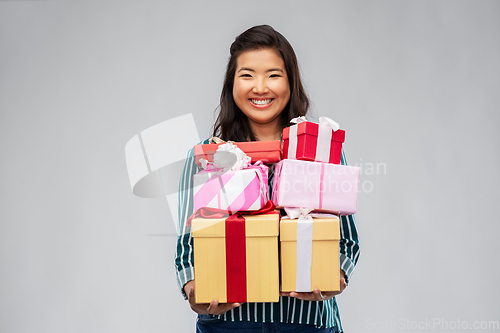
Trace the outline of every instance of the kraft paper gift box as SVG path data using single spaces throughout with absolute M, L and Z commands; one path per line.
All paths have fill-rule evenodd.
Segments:
M 257 163 L 241 170 L 235 170 L 225 171 L 218 169 L 210 169 L 202 170 L 193 176 L 194 192 L 193 206 L 195 211 L 203 207 L 207 207 L 226 210 L 233 212 L 252 210 L 258 210 L 262 208 L 268 200 L 268 167 L 260 163 Z
M 336 291 L 340 290 L 339 244 L 340 234 L 338 217 L 332 215 L 327 218 L 312 218 L 308 221 L 301 221 L 282 218 L 280 225 L 281 281 L 281 291 L 286 292 L 296 291 L 299 292 L 309 292 L 317 288 L 322 291 Z
M 270 213 L 255 215 L 232 215 L 227 218 L 193 218 L 192 223 L 192 234 L 194 245 L 195 297 L 197 303 L 209 303 L 215 298 L 221 303 L 244 302 L 279 302 L 279 268 L 278 249 L 279 213 L 274 211 Z
M 345 131 L 338 128 L 338 124 L 326 117 L 320 117 L 320 124 L 307 121 L 302 117 L 298 117 L 302 119 L 295 118 L 292 121 L 300 123 L 283 129 L 282 140 L 283 138 L 283 159 L 291 159 L 326 162 L 336 164 L 340 164 L 341 157 L 342 145 L 345 139 Z
M 270 141 L 240 142 L 232 142 L 251 158 L 251 163 L 255 163 L 259 160 L 266 164 L 271 164 L 279 162 L 281 159 L 281 140 L 274 140 Z M 219 146 L 225 143 L 221 143 L 217 144 L 211 144 L 195 145 L 194 148 L 195 159 L 198 166 L 201 167 L 200 159 L 204 159 L 209 162 L 213 162 L 213 156 Z
M 346 215 L 355 213 L 357 209 L 359 174 L 359 167 L 349 166 L 334 164 L 287 159 L 278 163 L 275 167 L 272 200 L 277 207 L 305 207 L 320 211 Z

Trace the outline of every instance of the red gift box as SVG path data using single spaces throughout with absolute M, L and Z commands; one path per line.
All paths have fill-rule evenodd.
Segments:
M 331 139 L 330 143 L 326 142 L 321 143 L 323 146 L 322 151 L 326 146 L 327 150 L 322 152 L 322 157 L 319 156 L 318 148 L 320 144 L 318 137 L 321 125 L 306 121 L 290 127 L 284 128 L 282 137 L 284 141 L 283 148 L 283 159 L 290 159 L 326 162 L 336 164 L 340 164 L 341 157 L 342 145 L 345 139 L 345 131 L 340 129 L 336 131 L 326 126 L 322 127 L 322 131 L 326 130 L 331 131 Z M 290 132 L 293 127 L 296 127 L 296 134 Z M 291 135 L 294 142 L 290 143 L 291 139 Z M 291 132 L 295 132 L 294 128 Z M 328 144 L 329 146 L 329 153 L 328 150 Z
M 251 163 L 255 163 L 259 160 L 266 164 L 278 163 L 281 159 L 281 140 L 273 140 L 271 141 L 236 142 L 232 142 L 251 158 Z M 219 146 L 225 143 L 221 143 L 217 144 L 211 144 L 195 145 L 194 148 L 195 159 L 198 166 L 201 167 L 200 159 L 203 158 L 209 162 L 213 162 L 213 156 Z

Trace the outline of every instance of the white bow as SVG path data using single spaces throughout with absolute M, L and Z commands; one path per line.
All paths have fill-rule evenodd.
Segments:
M 298 219 L 300 218 L 302 220 L 306 219 L 312 221 L 312 217 L 309 213 L 314 209 L 308 208 L 299 208 L 285 207 L 285 212 L 286 210 L 287 216 L 291 219 Z
M 315 218 L 338 218 L 338 216 L 333 214 L 325 213 L 310 213 L 314 210 L 311 208 L 301 208 L 285 207 L 284 209 L 286 212 L 289 219 L 301 219 L 306 218 L 306 219 L 314 217 Z
M 319 124 L 321 125 L 330 127 L 334 132 L 338 130 L 340 127 L 338 123 L 327 117 L 319 117 Z
M 250 164 L 251 158 L 244 153 L 241 149 L 231 142 L 228 142 L 219 146 L 213 157 L 213 162 L 208 162 L 204 159 L 200 159 L 201 167 L 205 170 L 211 166 L 212 166 L 218 169 L 223 169 L 225 172 L 231 170 L 241 170 L 247 168 Z
M 306 116 L 301 116 L 294 118 L 290 120 L 290 123 L 298 124 L 304 122 L 306 122 L 307 121 L 305 117 Z

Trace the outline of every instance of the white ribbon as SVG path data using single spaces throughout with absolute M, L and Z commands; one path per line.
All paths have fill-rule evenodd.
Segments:
M 297 141 L 297 127 L 298 126 L 294 125 L 290 127 L 289 132 L 289 139 L 288 158 L 291 159 L 296 159 Z M 301 117 L 297 117 L 290 120 L 290 123 L 298 124 L 307 121 L 305 117 L 303 116 L 299 116 Z
M 317 141 L 316 154 L 315 160 L 322 162 L 329 162 L 330 156 L 330 152 L 332 133 L 332 129 L 335 133 L 339 128 L 339 124 L 329 118 L 325 117 L 320 117 L 319 120 L 318 137 Z
M 292 219 L 298 218 L 297 225 L 297 247 L 296 278 L 296 286 L 295 291 L 300 292 L 311 292 L 311 272 L 312 248 L 313 218 L 308 214 L 312 209 L 297 208 L 293 209 L 285 208 L 288 216 Z
M 330 151 L 332 134 L 332 130 L 335 132 L 340 128 L 338 123 L 327 117 L 319 117 L 318 137 L 317 141 L 316 152 L 315 160 L 322 162 L 329 162 L 330 156 Z M 297 126 L 298 124 L 306 121 L 305 116 L 298 117 L 294 118 L 289 122 L 296 124 L 290 127 L 289 134 L 289 139 L 288 158 L 292 159 L 296 159 L 297 141 Z
M 319 218 L 336 217 L 335 215 L 331 214 L 315 213 L 311 214 L 312 209 L 306 208 L 292 208 L 284 207 L 285 211 L 290 219 L 298 219 L 297 224 L 297 251 L 296 274 L 296 292 L 311 292 L 312 285 L 311 280 L 312 250 L 313 221 L 313 217 Z

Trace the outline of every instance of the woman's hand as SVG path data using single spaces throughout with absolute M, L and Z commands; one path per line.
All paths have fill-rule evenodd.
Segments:
M 298 299 L 310 301 L 322 301 L 330 299 L 337 295 L 341 294 L 347 286 L 345 278 L 345 273 L 340 269 L 340 290 L 338 291 L 322 292 L 316 288 L 311 292 L 283 292 L 279 294 L 282 296 L 287 296 L 294 297 Z
M 220 315 L 241 305 L 240 303 L 225 303 L 219 304 L 218 300 L 214 299 L 209 303 L 195 303 L 195 281 L 191 280 L 184 285 L 184 290 L 188 298 L 191 309 L 195 312 L 199 314 L 205 314 Z

